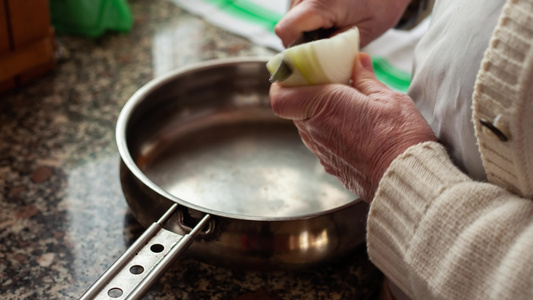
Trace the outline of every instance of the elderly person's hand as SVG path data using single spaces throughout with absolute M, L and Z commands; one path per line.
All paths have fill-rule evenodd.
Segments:
M 270 91 L 271 102 L 274 113 L 280 117 L 293 120 L 305 145 L 318 157 L 328 173 L 338 177 L 347 188 L 357 194 L 365 201 L 370 202 L 384 173 L 394 159 L 412 145 L 427 141 L 435 141 L 436 139 L 431 129 L 408 96 L 391 90 L 377 80 L 373 72 L 371 59 L 368 54 L 361 53 L 355 63 L 351 86 L 339 84 L 334 84 L 298 87 L 283 87 L 276 83 L 272 84 Z
M 310 31 L 321 28 L 337 27 L 341 32 L 355 26 L 359 28 L 361 36 L 361 47 L 363 47 L 389 29 L 397 24 L 408 4 L 411 0 L 291 0 L 290 10 L 279 22 L 275 27 L 275 31 L 282 41 L 285 46 L 289 45 L 303 32 Z

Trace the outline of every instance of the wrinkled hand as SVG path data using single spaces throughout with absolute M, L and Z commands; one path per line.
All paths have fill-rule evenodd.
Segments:
M 377 80 L 373 72 L 371 59 L 368 54 L 361 53 L 355 63 L 351 86 L 339 84 L 333 84 L 287 88 L 275 83 L 271 87 L 270 92 L 271 102 L 274 113 L 280 117 L 293 120 L 305 145 L 317 156 L 327 172 L 339 178 L 346 188 L 359 195 L 363 200 L 370 202 L 384 173 L 394 159 L 412 145 L 427 141 L 435 141 L 436 139 L 431 129 L 408 96 L 391 90 Z
M 291 0 L 290 10 L 279 22 L 275 27 L 275 31 L 286 47 L 299 36 L 302 32 L 316 30 L 314 29 L 337 27 L 341 32 L 354 26 L 358 26 L 361 36 L 361 47 L 363 47 L 389 29 L 397 24 L 399 20 L 410 1 L 411 0 Z

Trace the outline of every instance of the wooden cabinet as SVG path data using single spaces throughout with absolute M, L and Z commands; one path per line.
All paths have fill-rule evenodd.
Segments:
M 54 35 L 50 20 L 49 6 L 47 0 L 0 0 L 0 93 L 18 85 L 23 84 L 35 78 L 54 68 Z
M 2 58 L 9 54 L 11 50 L 11 45 L 9 35 L 10 36 L 8 18 L 7 20 L 8 15 L 6 11 L 6 6 L 3 2 L 4 0 L 0 3 L 0 67 L 3 63 Z M 12 77 L 11 79 L 6 79 L 0 80 L 0 92 L 11 88 L 15 86 L 15 81 Z

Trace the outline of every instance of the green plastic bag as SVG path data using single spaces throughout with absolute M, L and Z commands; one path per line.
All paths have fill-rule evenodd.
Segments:
M 127 0 L 50 0 L 51 21 L 57 33 L 78 34 L 93 37 L 97 37 L 101 35 L 106 31 L 129 32 L 133 24 L 133 18 Z

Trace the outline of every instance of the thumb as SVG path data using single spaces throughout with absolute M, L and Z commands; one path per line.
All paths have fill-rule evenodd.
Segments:
M 358 90 L 362 93 L 366 95 L 377 93 L 386 89 L 388 90 L 388 88 L 376 78 L 373 67 L 372 62 L 371 56 L 366 53 L 359 53 L 357 58 L 354 63 L 354 68 L 352 75 L 352 86 Z
M 285 119 L 298 120 L 305 120 L 311 117 L 319 104 L 322 100 L 323 89 L 327 86 L 310 85 L 312 86 L 302 86 L 287 88 L 283 87 L 278 83 L 272 83 L 270 90 L 270 96 L 272 109 L 275 115 Z
M 319 8 L 315 7 L 313 3 L 309 1 L 304 1 L 295 6 L 287 12 L 287 14 L 275 25 L 275 33 L 282 41 L 285 47 L 287 47 L 298 37 L 304 32 L 314 30 L 320 28 L 331 28 L 334 24 L 325 17 L 323 13 Z

